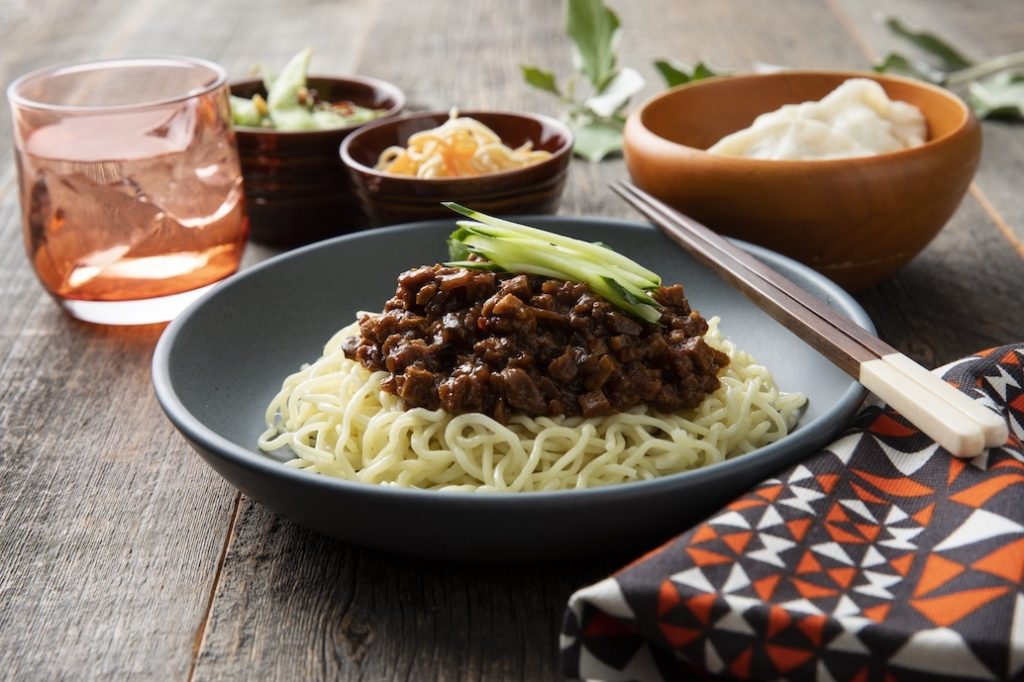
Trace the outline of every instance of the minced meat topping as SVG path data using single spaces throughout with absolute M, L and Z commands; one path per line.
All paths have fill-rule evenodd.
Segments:
M 403 398 L 405 407 L 441 408 L 450 413 L 484 412 L 504 423 L 513 412 L 534 416 L 581 415 L 588 417 L 610 415 L 643 403 L 665 413 L 695 407 L 719 386 L 718 372 L 729 363 L 726 355 L 703 342 L 708 323 L 697 312 L 691 310 L 680 285 L 660 287 L 652 293 L 663 308 L 659 326 L 626 315 L 582 284 L 520 274 L 495 273 L 434 265 L 415 268 L 400 274 L 395 296 L 386 303 L 383 314 L 363 316 L 359 323 L 361 336 L 346 340 L 344 354 L 372 370 L 387 370 L 390 374 L 381 387 Z

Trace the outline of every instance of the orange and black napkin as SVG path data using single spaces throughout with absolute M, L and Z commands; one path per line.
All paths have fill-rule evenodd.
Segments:
M 695 527 L 604 580 L 576 592 L 569 602 L 562 633 L 562 672 L 572 680 L 778 679 L 847 682 L 1024 679 L 1024 345 L 997 348 L 954 363 L 944 373 L 945 380 L 1006 418 L 1011 433 L 1007 443 L 968 461 L 952 457 L 885 405 L 864 406 L 844 436 L 814 456 L 762 484 Z

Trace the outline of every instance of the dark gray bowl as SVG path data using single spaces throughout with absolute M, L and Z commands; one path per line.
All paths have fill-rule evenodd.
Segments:
M 807 393 L 809 406 L 794 434 L 757 452 L 702 469 L 655 480 L 580 491 L 509 494 L 474 494 L 395 489 L 338 480 L 285 467 L 255 447 L 266 407 L 286 376 L 319 356 L 327 339 L 361 309 L 377 310 L 394 291 L 396 274 L 409 267 L 446 259 L 445 237 L 454 229 L 454 220 L 410 224 L 337 238 L 284 254 L 229 279 L 184 312 L 166 329 L 155 351 L 153 374 L 156 396 L 174 425 L 217 472 L 250 497 L 300 524 L 345 541 L 403 554 L 462 560 L 494 561 L 559 559 L 644 548 L 686 528 L 758 482 L 827 444 L 840 432 L 865 393 L 859 385 L 709 271 L 695 262 L 649 225 L 597 218 L 524 217 L 523 222 L 590 240 L 601 240 L 661 274 L 667 282 L 683 282 L 692 305 L 706 316 L 720 315 L 723 332 L 772 370 L 781 389 Z M 802 265 L 764 249 L 743 246 L 865 328 L 873 329 L 867 314 L 840 288 Z

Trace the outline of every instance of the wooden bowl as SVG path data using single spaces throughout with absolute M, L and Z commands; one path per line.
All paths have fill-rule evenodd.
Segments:
M 721 77 L 682 86 L 652 98 L 630 116 L 625 127 L 625 160 L 635 184 L 719 232 L 757 243 L 798 259 L 852 291 L 875 284 L 909 261 L 938 233 L 960 203 L 976 170 L 981 150 L 981 131 L 970 109 L 958 97 L 939 87 L 900 77 L 858 72 L 782 72 L 773 74 Z M 923 111 L 929 130 L 928 141 L 920 147 L 875 156 L 832 160 L 796 161 L 757 160 L 708 154 L 705 150 L 724 136 L 750 125 L 757 116 L 786 104 L 820 99 L 848 78 L 868 78 L 881 84 L 890 98 L 911 103 Z
M 381 152 L 393 145 L 405 147 L 410 134 L 442 125 L 450 117 L 447 112 L 424 113 L 375 123 L 367 126 L 345 139 L 340 149 L 342 161 L 349 170 L 356 194 L 373 226 L 453 216 L 452 212 L 440 205 L 442 201 L 454 201 L 486 213 L 500 214 L 554 213 L 557 209 L 565 183 L 573 142 L 572 133 L 566 125 L 552 118 L 537 114 L 488 111 L 465 111 L 459 115 L 474 118 L 493 130 L 507 146 L 514 148 L 530 140 L 535 148 L 552 153 L 550 158 L 523 168 L 469 177 L 449 178 L 423 178 L 385 173 L 374 168 Z
M 237 137 L 247 208 L 251 223 L 250 237 L 253 241 L 277 247 L 292 247 L 364 228 L 367 222 L 351 190 L 348 175 L 337 156 L 341 141 L 366 123 L 336 129 L 308 131 L 278 131 L 270 128 L 236 127 Z M 326 101 L 351 101 L 361 106 L 387 110 L 382 118 L 395 117 L 405 106 L 405 97 L 401 90 L 389 83 L 370 78 L 349 76 L 344 78 L 324 77 L 309 77 L 306 82 Z M 250 80 L 230 85 L 232 94 L 247 98 L 259 93 L 266 98 L 266 92 L 260 80 Z

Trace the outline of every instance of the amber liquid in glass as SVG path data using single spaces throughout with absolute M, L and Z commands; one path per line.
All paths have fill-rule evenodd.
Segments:
M 157 298 L 202 288 L 237 270 L 247 233 L 240 169 L 230 145 L 232 134 L 212 94 L 175 108 L 68 118 L 33 131 L 25 142 L 24 153 L 18 153 L 26 249 L 43 284 L 58 299 L 113 302 Z

